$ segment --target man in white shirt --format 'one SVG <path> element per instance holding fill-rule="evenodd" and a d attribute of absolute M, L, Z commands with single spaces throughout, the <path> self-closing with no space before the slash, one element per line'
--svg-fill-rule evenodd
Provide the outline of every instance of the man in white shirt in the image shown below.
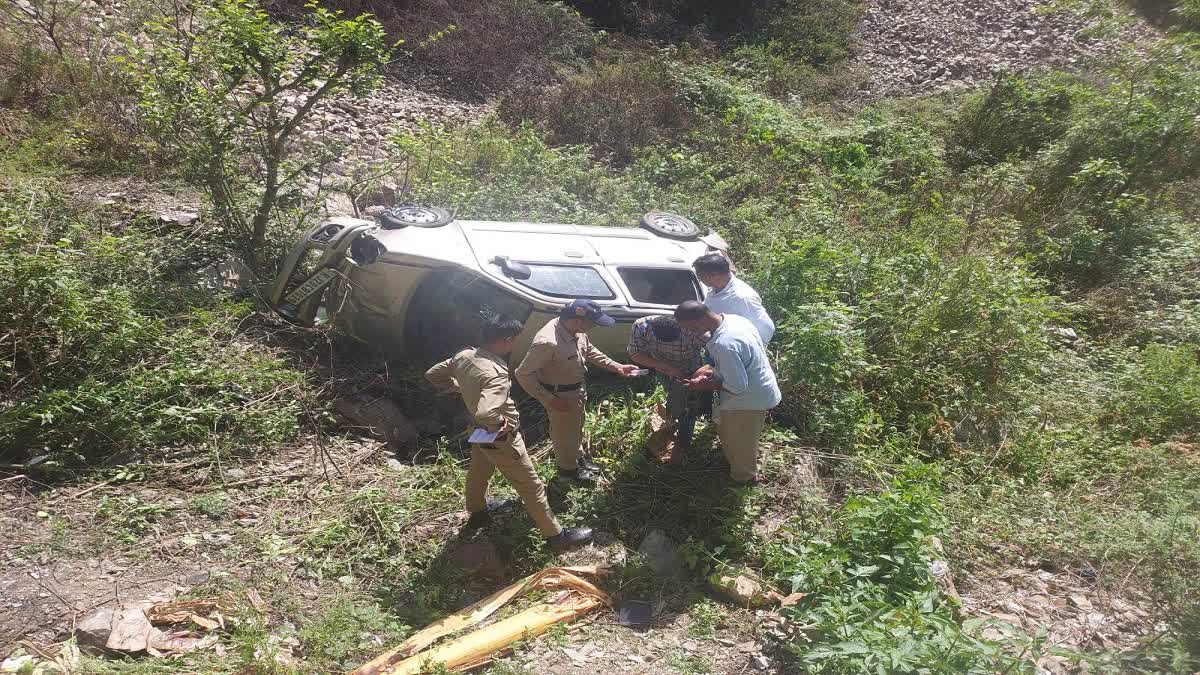
<path fill-rule="evenodd" d="M 706 347 L 714 363 L 699 370 L 688 382 L 688 386 L 695 389 L 719 391 L 719 411 L 715 416 L 722 450 L 730 465 L 730 475 L 735 483 L 743 485 L 753 484 L 757 480 L 758 458 L 758 441 L 765 423 L 766 413 L 780 402 L 781 394 L 763 342 L 755 325 L 741 316 L 714 313 L 708 306 L 696 301 L 687 301 L 676 308 L 674 315 L 680 326 L 695 332 L 712 332 Z"/>
<path fill-rule="evenodd" d="M 701 282 L 709 288 L 703 303 L 716 314 L 735 315 L 749 320 L 757 329 L 764 345 L 769 344 L 775 332 L 775 325 L 765 309 L 760 296 L 753 288 L 733 275 L 728 258 L 719 253 L 711 253 L 700 257 L 693 263 L 693 267 Z"/>

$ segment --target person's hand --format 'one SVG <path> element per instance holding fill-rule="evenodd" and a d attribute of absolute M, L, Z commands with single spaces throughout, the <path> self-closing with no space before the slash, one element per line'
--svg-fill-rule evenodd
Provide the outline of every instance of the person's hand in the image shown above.
<path fill-rule="evenodd" d="M 629 378 L 636 377 L 635 373 L 639 370 L 639 366 L 632 364 L 622 364 L 617 366 L 616 372 L 624 377 Z"/>
<path fill-rule="evenodd" d="M 554 410 L 560 412 L 567 412 L 571 407 L 570 402 L 565 399 L 555 397 L 550 400 L 550 407 Z"/>
<path fill-rule="evenodd" d="M 511 426 L 508 420 L 504 419 L 501 424 L 497 431 L 496 440 L 503 440 L 507 438 L 511 430 Z"/>
<path fill-rule="evenodd" d="M 686 378 L 684 379 L 707 378 L 712 378 L 715 374 L 714 366 L 706 364 L 695 371 L 690 378 Z"/>
<path fill-rule="evenodd" d="M 710 368 L 706 371 L 703 367 L 690 379 L 685 380 L 686 386 L 692 389 L 703 390 L 716 390 L 720 385 L 715 376 L 715 372 Z"/>

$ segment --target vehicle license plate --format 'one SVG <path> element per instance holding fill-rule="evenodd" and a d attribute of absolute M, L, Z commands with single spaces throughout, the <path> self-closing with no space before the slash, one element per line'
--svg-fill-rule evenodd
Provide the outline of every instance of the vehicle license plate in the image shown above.
<path fill-rule="evenodd" d="M 289 293 L 286 297 L 287 302 L 294 304 L 298 304 L 311 296 L 320 290 L 337 276 L 337 272 L 335 269 L 326 267 L 319 271 L 299 286 Z"/>

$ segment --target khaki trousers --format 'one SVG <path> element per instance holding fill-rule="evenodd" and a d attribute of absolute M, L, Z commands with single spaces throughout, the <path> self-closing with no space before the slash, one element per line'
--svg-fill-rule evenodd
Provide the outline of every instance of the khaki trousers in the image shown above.
<path fill-rule="evenodd" d="M 560 470 L 575 471 L 581 453 L 585 415 L 585 404 L 586 398 L 582 389 L 557 393 L 556 397 L 566 401 L 571 405 L 567 411 L 557 411 L 548 406 L 544 406 L 549 420 L 549 429 L 557 465 Z"/>
<path fill-rule="evenodd" d="M 477 445 L 471 445 L 472 455 L 466 479 L 465 497 L 467 512 L 474 513 L 486 510 L 486 496 L 489 480 L 497 469 L 508 480 L 520 497 L 531 517 L 544 536 L 551 537 L 558 535 L 562 529 L 556 520 L 549 506 L 544 487 L 527 453 L 521 433 L 514 431 L 503 441 L 496 440 L 495 448 L 487 448 Z"/>
<path fill-rule="evenodd" d="M 733 480 L 742 482 L 754 479 L 757 475 L 758 467 L 758 442 L 765 422 L 766 410 L 733 410 L 721 409 L 717 429 L 723 452 L 730 465 L 730 475 Z"/>

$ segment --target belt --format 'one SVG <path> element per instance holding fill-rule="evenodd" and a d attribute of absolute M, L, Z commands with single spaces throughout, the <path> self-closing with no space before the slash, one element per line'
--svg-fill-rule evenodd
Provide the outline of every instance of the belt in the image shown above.
<path fill-rule="evenodd" d="M 564 392 L 577 390 L 581 388 L 584 382 L 579 382 L 571 384 L 557 385 L 551 385 L 539 381 L 539 384 L 552 392 Z"/>

